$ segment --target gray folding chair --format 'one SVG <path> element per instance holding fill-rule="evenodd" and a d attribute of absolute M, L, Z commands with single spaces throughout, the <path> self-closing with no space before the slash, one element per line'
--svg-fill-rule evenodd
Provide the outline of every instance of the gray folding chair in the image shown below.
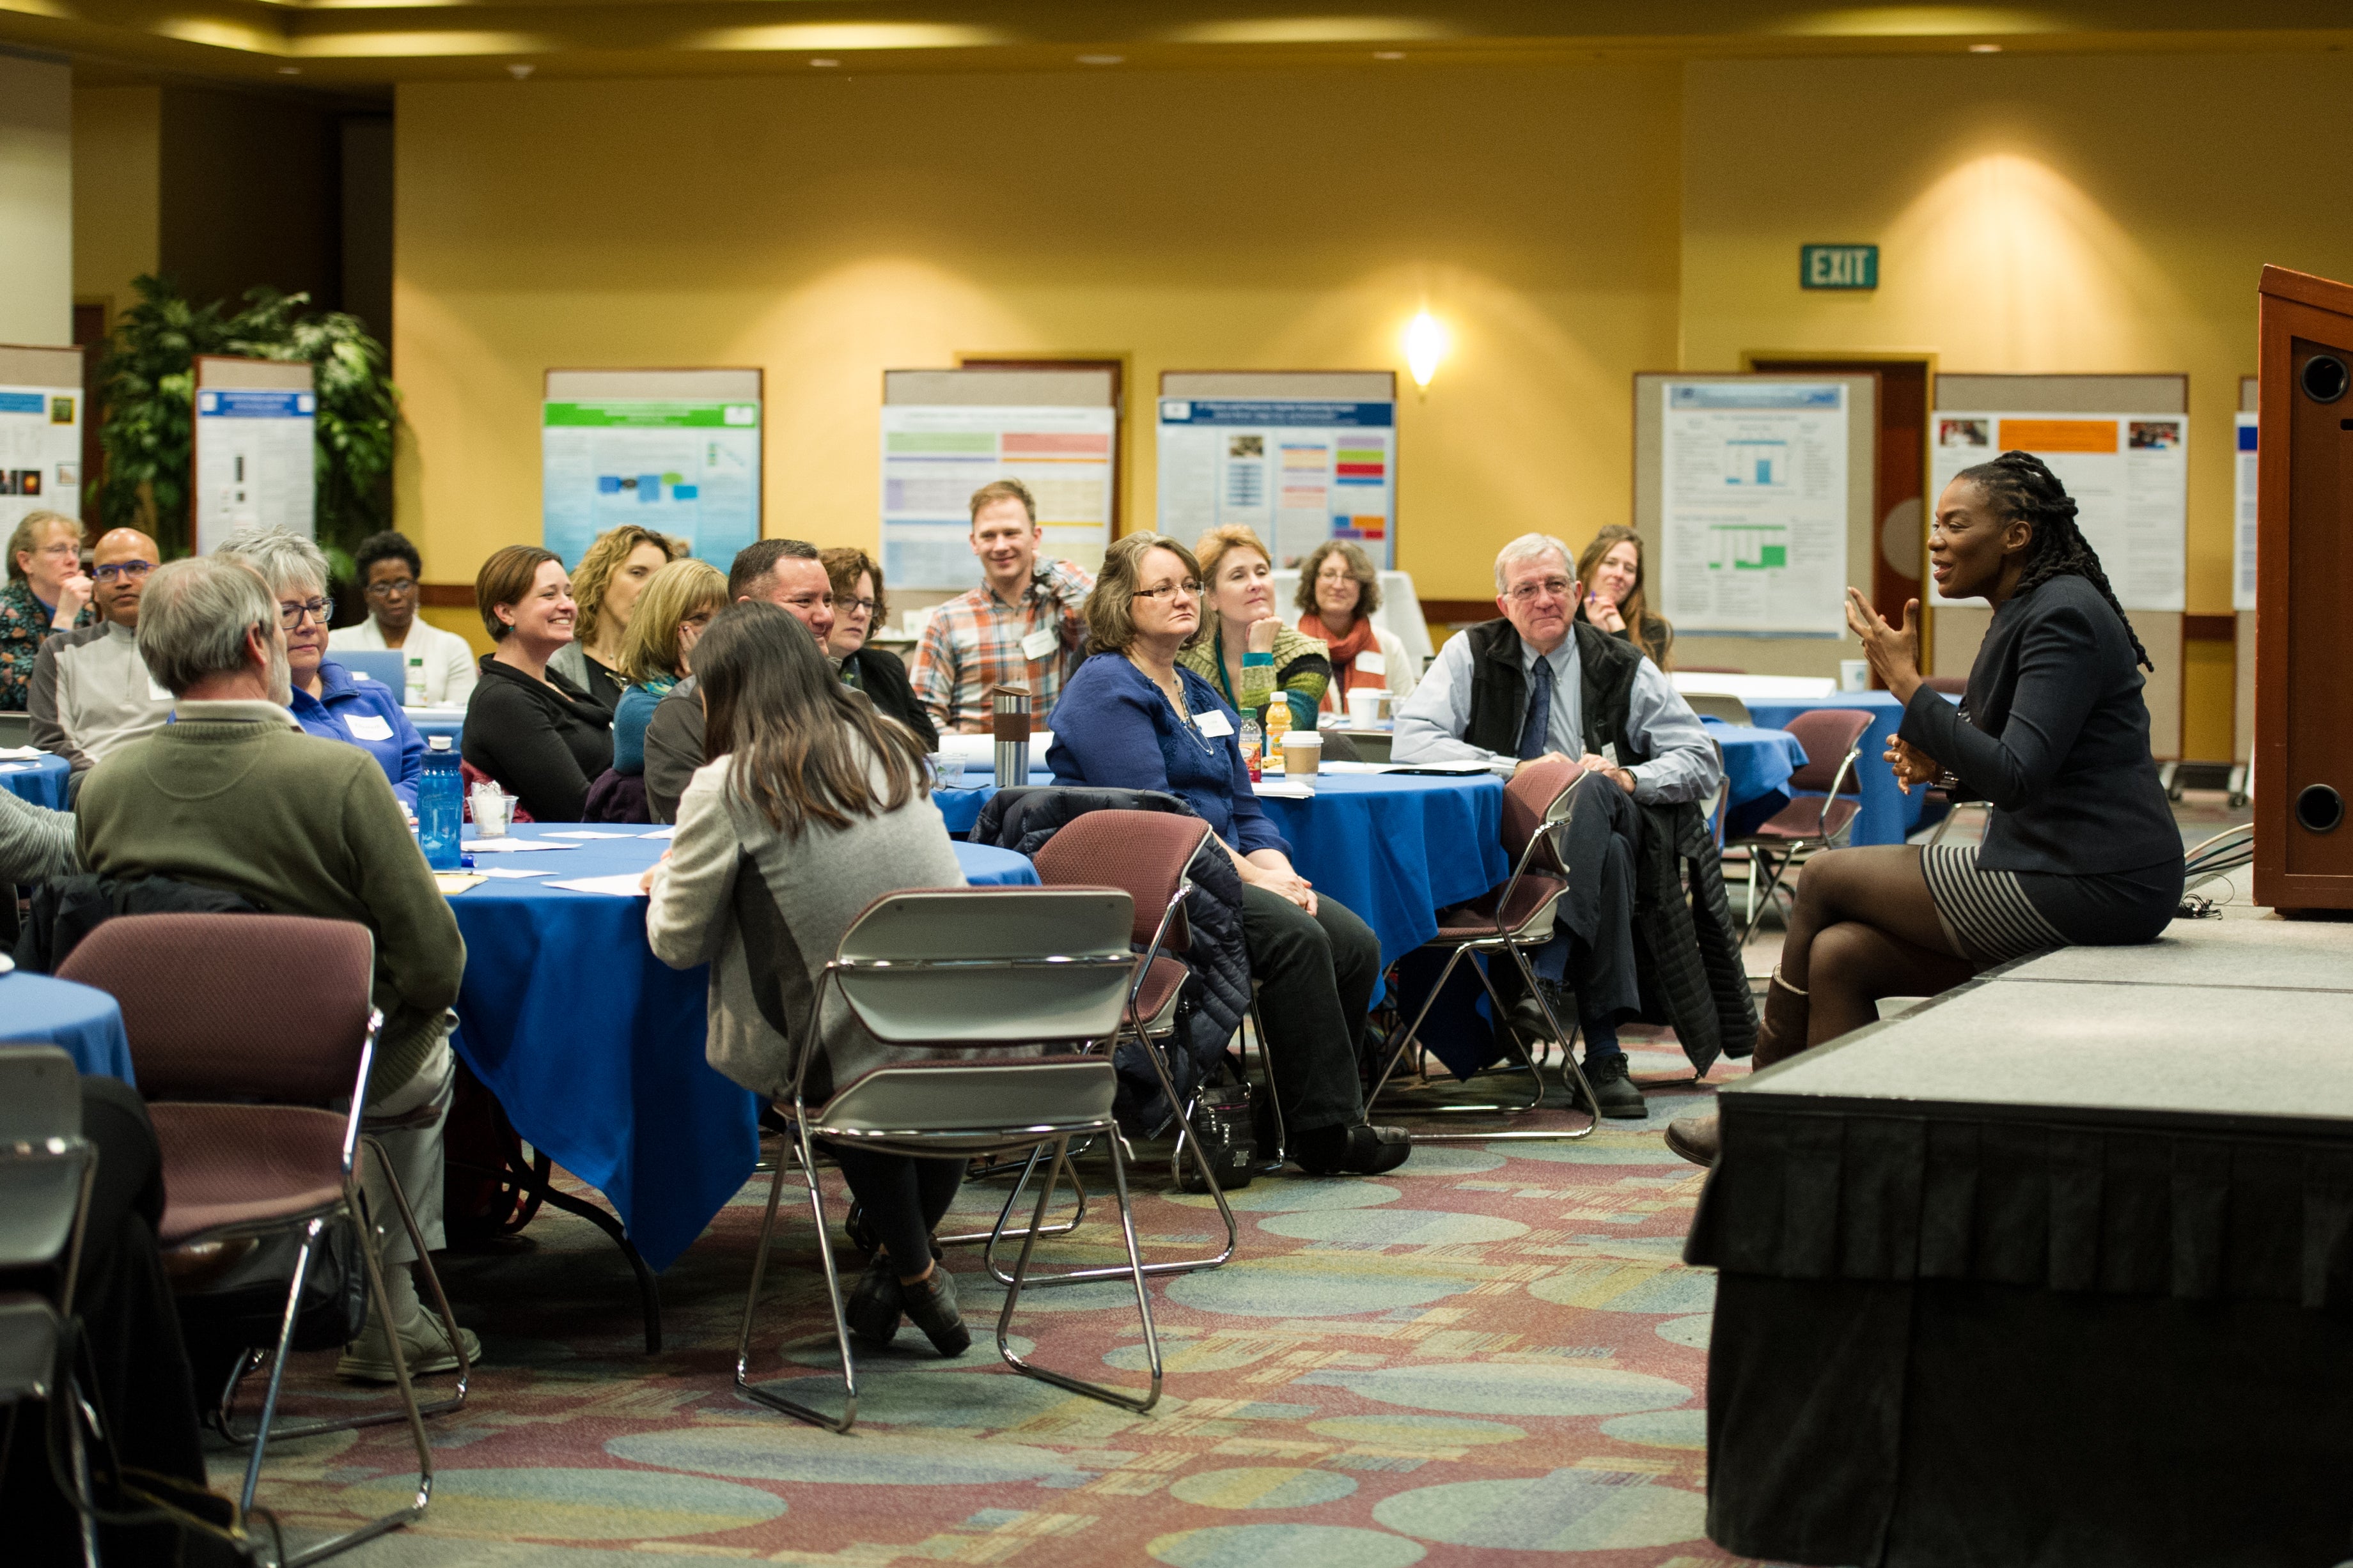
<path fill-rule="evenodd" d="M 405 1420 L 412 1435 L 419 1479 L 411 1502 L 289 1557 L 282 1568 L 301 1568 L 422 1518 L 429 1503 L 434 1465 L 422 1417 L 462 1406 L 470 1373 L 457 1326 L 396 1173 L 364 1122 L 382 1017 L 373 1010 L 374 933 L 357 923 L 283 915 L 160 914 L 114 918 L 90 932 L 58 968 L 58 975 L 109 991 L 121 1005 L 142 1092 L 147 1096 L 162 1155 L 167 1202 L 157 1237 L 166 1251 L 218 1241 L 295 1236 L 299 1243 L 260 1411 L 249 1437 L 230 1428 L 229 1407 L 251 1358 L 237 1363 L 213 1418 L 227 1436 L 250 1444 L 238 1509 L 249 1512 L 269 1441 Z M 361 1195 L 357 1163 L 364 1145 L 376 1158 L 459 1364 L 453 1396 L 420 1408 L 396 1332 L 387 1335 L 399 1403 L 391 1409 L 280 1426 L 274 1421 L 307 1279 L 330 1223 L 355 1225 L 373 1314 L 390 1321 L 374 1225 Z M 264 1028 L 254 1009 L 264 996 L 274 1005 Z M 347 1110 L 326 1109 L 348 1095 Z"/>
<path fill-rule="evenodd" d="M 1565 1072 L 1574 1079 L 1588 1108 L 1599 1104 L 1574 1056 L 1575 1025 L 1564 1030 L 1536 979 L 1525 954 L 1553 941 L 1559 901 L 1568 890 L 1562 837 L 1588 776 L 1577 763 L 1557 757 L 1525 763 L 1506 782 L 1502 830 L 1514 869 L 1509 880 L 1472 904 L 1449 913 L 1425 948 L 1447 950 L 1449 957 L 1409 1026 L 1404 1031 L 1366 1101 L 1372 1105 L 1417 1042 L 1419 1030 L 1459 963 L 1471 955 L 1506 956 L 1517 967 L 1527 993 L 1537 1000 L 1552 1038 L 1561 1043 Z M 1514 1030 L 1503 1031 L 1531 1079 L 1532 1093 L 1525 1104 L 1462 1103 L 1402 1108 L 1416 1115 L 1523 1116 L 1541 1109 L 1545 1091 L 1541 1067 L 1522 1047 Z M 1598 1116 L 1577 1129 L 1410 1133 L 1416 1143 L 1464 1140 L 1573 1140 L 1587 1137 L 1599 1126 Z M 1485 971 L 1475 961 L 1472 965 L 1500 1021 L 1507 1012 Z"/>
<path fill-rule="evenodd" d="M 1108 1056 L 1009 1056 L 1016 1048 L 1101 1047 L 1115 1038 L 1130 998 L 1132 899 L 1118 889 L 982 888 L 895 892 L 876 900 L 852 923 L 813 991 L 805 1014 L 788 1117 L 812 1213 L 844 1384 L 845 1408 L 839 1418 L 750 1380 L 751 1336 L 786 1167 L 778 1162 L 759 1234 L 733 1373 L 737 1392 L 801 1420 L 846 1434 L 857 1417 L 857 1377 L 815 1154 L 818 1139 L 911 1156 L 958 1157 L 1050 1147 L 1035 1209 L 999 1312 L 997 1338 L 999 1357 L 1021 1373 L 1140 1413 L 1158 1401 L 1162 1366 L 1113 1114 L 1114 1070 Z M 1028 1363 L 1009 1348 L 1009 1330 L 1070 1142 L 1080 1136 L 1104 1139 L 1150 1367 L 1150 1388 L 1141 1398 Z M 824 1047 L 820 1025 L 828 991 L 838 991 L 854 1020 L 881 1044 L 908 1050 L 997 1054 L 893 1063 L 861 1074 L 814 1108 L 806 1100 L 810 1066 Z"/>
<path fill-rule="evenodd" d="M 82 1136 L 80 1091 L 75 1065 L 67 1052 L 49 1045 L 0 1045 L 0 1269 L 27 1268 L 56 1263 L 63 1270 L 57 1303 L 31 1291 L 0 1291 L 0 1408 L 31 1399 L 63 1407 L 61 1425 L 67 1434 L 69 1470 L 78 1497 L 84 1562 L 94 1568 L 99 1561 L 94 1521 L 87 1510 L 90 1489 L 85 1439 L 88 1413 L 70 1369 L 58 1365 L 65 1325 L 71 1318 L 97 1152 Z M 19 1429 L 16 1441 L 47 1444 L 46 1431 Z"/>

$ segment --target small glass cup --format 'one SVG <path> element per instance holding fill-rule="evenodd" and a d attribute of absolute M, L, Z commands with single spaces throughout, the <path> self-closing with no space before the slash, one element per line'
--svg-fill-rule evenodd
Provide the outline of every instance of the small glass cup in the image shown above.
<path fill-rule="evenodd" d="M 943 752 L 932 754 L 929 760 L 933 770 L 935 789 L 955 789 L 963 787 L 965 761 L 962 756 Z"/>
<path fill-rule="evenodd" d="M 498 838 L 507 836 L 512 807 L 512 799 L 495 784 L 483 784 L 473 786 L 470 797 L 476 837 L 482 838 Z"/>

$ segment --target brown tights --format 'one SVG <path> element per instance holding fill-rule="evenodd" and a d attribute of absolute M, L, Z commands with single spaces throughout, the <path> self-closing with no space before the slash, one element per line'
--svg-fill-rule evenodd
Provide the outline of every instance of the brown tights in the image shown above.
<path fill-rule="evenodd" d="M 1811 994 L 1805 1046 L 1818 1045 L 1877 1020 L 1875 1003 L 1883 997 L 1933 995 L 1978 973 L 1979 964 L 1954 953 L 1931 900 L 1916 846 L 1879 846 L 1838 849 L 1816 855 L 1801 868 L 1778 970 L 1788 984 Z"/>

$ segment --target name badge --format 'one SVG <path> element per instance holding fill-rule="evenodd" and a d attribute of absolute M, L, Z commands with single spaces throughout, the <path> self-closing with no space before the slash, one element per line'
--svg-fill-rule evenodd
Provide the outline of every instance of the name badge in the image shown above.
<path fill-rule="evenodd" d="M 170 703 L 176 701 L 172 693 L 153 678 L 151 673 L 149 679 L 149 697 L 151 700 Z"/>
<path fill-rule="evenodd" d="M 345 715 L 343 721 L 348 731 L 356 740 L 373 742 L 391 741 L 394 732 L 387 721 L 376 715 L 353 713 Z"/>
<path fill-rule="evenodd" d="M 1615 767 L 1620 765 L 1615 743 L 1605 743 L 1599 753 L 1609 765 Z"/>
<path fill-rule="evenodd" d="M 1060 644 L 1059 633 L 1054 627 L 1042 627 L 1025 636 L 1020 644 L 1025 658 L 1033 661 L 1048 658 L 1055 652 Z"/>
<path fill-rule="evenodd" d="M 1229 736 L 1234 733 L 1234 725 L 1226 711 L 1221 709 L 1212 709 L 1196 716 L 1195 722 L 1199 731 L 1205 738 L 1217 739 Z"/>
<path fill-rule="evenodd" d="M 1367 650 L 1357 655 L 1353 663 L 1354 669 L 1366 674 L 1386 675 L 1386 657 L 1377 650 Z"/>

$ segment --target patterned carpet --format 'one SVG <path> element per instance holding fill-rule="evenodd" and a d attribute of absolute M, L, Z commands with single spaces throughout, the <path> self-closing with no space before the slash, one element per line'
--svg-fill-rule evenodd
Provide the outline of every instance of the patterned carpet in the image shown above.
<path fill-rule="evenodd" d="M 941 1362 L 911 1326 L 890 1355 L 868 1359 L 858 1432 L 837 1437 L 740 1402 L 728 1386 L 733 1339 L 765 1178 L 747 1189 L 663 1281 L 670 1348 L 645 1358 L 625 1266 L 586 1224 L 549 1211 L 533 1224 L 526 1248 L 449 1259 L 447 1274 L 462 1318 L 483 1335 L 486 1358 L 467 1409 L 433 1426 L 439 1475 L 427 1521 L 353 1554 L 368 1565 L 576 1563 L 626 1568 L 733 1557 L 797 1563 L 1164 1563 L 1175 1568 L 1362 1568 L 1525 1561 L 1528 1552 L 1567 1553 L 1597 1568 L 1683 1568 L 1731 1561 L 1704 1540 L 1704 1380 L 1713 1279 L 1677 1260 L 1702 1175 L 1665 1151 L 1659 1130 L 1694 1102 L 1686 1066 L 1664 1042 L 1632 1040 L 1639 1075 L 1684 1087 L 1653 1094 L 1649 1123 L 1612 1122 L 1585 1143 L 1468 1143 L 1419 1149 L 1408 1167 L 1380 1181 L 1263 1178 L 1234 1197 L 1244 1237 L 1237 1262 L 1153 1287 L 1168 1380 L 1158 1409 L 1138 1417 L 1020 1376 L 998 1363 L 989 1337 L 998 1301 L 969 1248 L 952 1255 L 976 1342 L 961 1361 Z M 280 1449 L 261 1492 L 298 1538 L 394 1506 L 410 1484 L 405 1435 L 394 1426 Z M 1141 1384 L 1144 1361 L 1132 1296 L 1124 1283 L 1024 1296 L 1016 1349 L 1080 1375 Z M 781 1226 L 754 1369 L 834 1399 L 806 1207 Z M 1151 1252 L 1166 1258 L 1210 1246 L 1216 1215 L 1207 1198 L 1161 1193 L 1166 1163 L 1150 1167 L 1138 1216 Z M 1118 1230 L 1101 1207 L 1049 1260 L 1115 1261 Z M 300 1406 L 347 1400 L 313 1356 L 299 1366 Z M 981 1223 L 997 1188 L 972 1184 L 965 1200 Z"/>

